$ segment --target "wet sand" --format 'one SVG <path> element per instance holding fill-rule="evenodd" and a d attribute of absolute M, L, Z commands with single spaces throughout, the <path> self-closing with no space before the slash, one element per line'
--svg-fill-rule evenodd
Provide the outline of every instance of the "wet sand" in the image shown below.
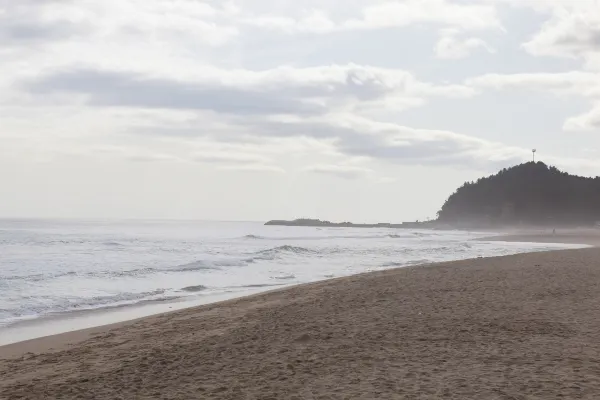
<path fill-rule="evenodd" d="M 503 235 L 489 237 L 485 237 L 478 240 L 497 241 L 520 242 L 544 243 L 583 244 L 600 247 L 600 229 L 586 229 L 582 228 L 574 229 L 562 228 L 564 229 L 558 229 L 554 232 L 550 229 L 533 231 L 535 230 L 511 232 Z"/>
<path fill-rule="evenodd" d="M 336 279 L 140 319 L 135 321 L 0 347 L 0 399 L 428 399 L 596 399 L 600 397 L 600 249 L 590 248 L 461 261 L 384 271 Z"/>

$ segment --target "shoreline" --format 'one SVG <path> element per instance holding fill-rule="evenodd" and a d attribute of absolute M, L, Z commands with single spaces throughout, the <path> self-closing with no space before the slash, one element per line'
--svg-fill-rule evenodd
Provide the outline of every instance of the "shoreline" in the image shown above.
<path fill-rule="evenodd" d="M 281 285 L 281 287 L 248 289 L 242 292 L 221 293 L 166 300 L 158 300 L 114 307 L 109 307 L 52 314 L 30 319 L 26 319 L 0 327 L 0 357 L 4 346 L 16 347 L 20 344 L 63 334 L 69 337 L 80 337 L 76 331 L 97 330 L 105 326 L 121 324 L 166 313 L 234 299 L 239 299 L 256 294 L 324 281 L 331 279 L 331 278 L 310 282 L 304 282 L 287 285 Z M 521 240 L 511 240 L 508 235 L 471 239 L 479 241 L 496 241 L 519 242 Z M 563 249 L 568 249 L 580 243 L 557 243 L 549 241 L 545 243 L 558 246 L 564 245 Z M 431 265 L 432 261 L 413 266 L 417 267 Z M 404 266 L 384 269 L 407 268 L 414 265 L 408 264 Z M 529 240 L 525 243 L 544 243 L 542 240 L 537 241 Z M 339 276 L 333 279 L 342 278 L 345 276 Z M 556 249 L 549 249 L 543 251 L 552 251 Z M 583 248 L 586 244 L 580 244 Z M 38 349 L 37 345 L 32 347 Z"/>
<path fill-rule="evenodd" d="M 0 360 L 5 353 L 13 356 L 30 352 L 36 353 L 44 350 L 44 346 L 39 345 L 47 339 L 52 339 L 53 347 L 60 342 L 60 347 L 85 340 L 89 333 L 99 332 L 147 318 L 184 310 L 241 299 L 267 293 L 334 280 L 374 273 L 382 271 L 368 271 L 357 274 L 289 285 L 284 285 L 280 288 L 258 289 L 235 293 L 221 293 L 205 297 L 201 296 L 187 299 L 178 299 L 95 309 L 84 310 L 44 316 L 37 318 L 23 320 L 0 328 Z M 514 234 L 509 233 L 472 239 L 478 241 L 501 241 L 515 243 L 538 243 L 558 245 L 575 245 L 600 247 L 600 234 L 591 236 L 587 233 L 584 235 L 578 230 L 569 235 L 557 236 L 542 232 Z M 398 269 L 427 267 L 439 263 L 426 263 L 385 269 L 388 271 Z M 570 248 L 545 250 L 544 252 L 565 250 Z M 20 345 L 27 350 L 19 350 Z M 58 337 L 65 334 L 64 338 Z M 529 254 L 529 252 L 518 254 Z M 41 336 L 40 330 L 44 332 Z"/>
<path fill-rule="evenodd" d="M 0 357 L 5 346 L 16 346 L 22 343 L 45 339 L 53 336 L 73 334 L 79 331 L 95 330 L 105 327 L 123 324 L 145 318 L 195 307 L 251 296 L 270 291 L 257 288 L 239 292 L 221 293 L 204 296 L 164 300 L 112 307 L 74 311 L 47 315 L 37 318 L 22 320 L 0 328 Z M 292 285 L 282 285 L 279 288 L 275 287 L 271 290 L 280 290 Z M 38 331 L 44 331 L 43 336 L 39 335 Z"/>
<path fill-rule="evenodd" d="M 559 229 L 554 233 L 547 231 L 536 231 L 514 232 L 498 235 L 483 237 L 476 239 L 482 241 L 496 241 L 507 242 L 530 243 L 559 244 L 577 244 L 595 247 L 600 247 L 600 229 Z"/>
<path fill-rule="evenodd" d="M 96 398 L 131 398 L 148 399 L 160 397 L 229 399 L 242 398 L 359 398 L 406 396 L 437 398 L 447 393 L 464 398 L 526 397 L 539 398 L 592 398 L 600 389 L 596 365 L 600 362 L 600 321 L 596 315 L 600 305 L 600 269 L 595 267 L 600 259 L 599 248 L 584 248 L 449 262 L 366 273 L 287 288 L 163 314 L 101 328 L 34 340 L 38 352 L 0 360 L 0 398 L 77 398 L 93 392 Z M 5 358 L 7 347 L 0 348 L 0 358 Z M 59 343 L 70 338 L 78 343 Z"/>
<path fill-rule="evenodd" d="M 285 290 L 289 288 L 313 284 L 312 282 L 264 291 L 255 291 L 244 295 L 234 294 L 215 296 L 219 299 L 201 299 L 194 301 L 181 302 L 180 306 L 157 312 L 156 311 L 143 315 L 138 315 L 126 309 L 129 318 L 83 328 L 60 332 L 13 342 L 0 345 L 0 360 L 18 357 L 28 354 L 40 354 L 46 352 L 61 351 L 100 334 L 141 322 L 147 319 L 176 313 L 188 310 L 217 305 L 224 305 L 229 302 L 245 299 L 250 299 L 254 297 Z M 70 315 L 65 315 L 64 318 L 48 318 L 49 322 L 60 324 L 70 319 Z M 81 312 L 85 314 L 103 313 L 103 310 L 91 310 Z M 36 320 L 24 322 L 31 322 L 32 325 L 37 325 Z M 345 277 L 332 279 L 343 279 Z"/>

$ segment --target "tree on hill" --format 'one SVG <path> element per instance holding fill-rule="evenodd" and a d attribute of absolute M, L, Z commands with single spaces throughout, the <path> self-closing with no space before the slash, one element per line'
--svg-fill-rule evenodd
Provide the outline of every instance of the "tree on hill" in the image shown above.
<path fill-rule="evenodd" d="M 479 179 L 475 182 L 467 182 L 453 193 L 446 201 L 438 213 L 438 221 L 445 223 L 493 224 L 519 224 L 552 225 L 577 224 L 591 225 L 600 220 L 600 177 L 590 178 L 571 175 L 541 162 L 530 162 L 502 170 L 494 175 Z"/>

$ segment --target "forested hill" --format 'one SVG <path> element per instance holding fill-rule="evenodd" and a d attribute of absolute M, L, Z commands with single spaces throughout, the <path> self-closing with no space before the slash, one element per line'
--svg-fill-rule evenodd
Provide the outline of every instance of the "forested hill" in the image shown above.
<path fill-rule="evenodd" d="M 448 198 L 438 213 L 438 222 L 453 224 L 472 224 L 481 225 L 514 224 L 551 225 L 592 225 L 600 220 L 600 177 L 590 178 L 571 175 L 541 162 L 529 162 L 508 169 L 504 169 L 494 175 L 471 182 L 467 182 Z"/>

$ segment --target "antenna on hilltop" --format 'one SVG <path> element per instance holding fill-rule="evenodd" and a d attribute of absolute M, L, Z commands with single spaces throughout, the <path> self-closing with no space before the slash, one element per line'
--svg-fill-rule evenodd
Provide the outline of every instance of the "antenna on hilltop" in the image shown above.
<path fill-rule="evenodd" d="M 533 159 L 534 164 L 535 162 L 535 154 L 537 150 L 536 149 L 532 149 Z"/>

